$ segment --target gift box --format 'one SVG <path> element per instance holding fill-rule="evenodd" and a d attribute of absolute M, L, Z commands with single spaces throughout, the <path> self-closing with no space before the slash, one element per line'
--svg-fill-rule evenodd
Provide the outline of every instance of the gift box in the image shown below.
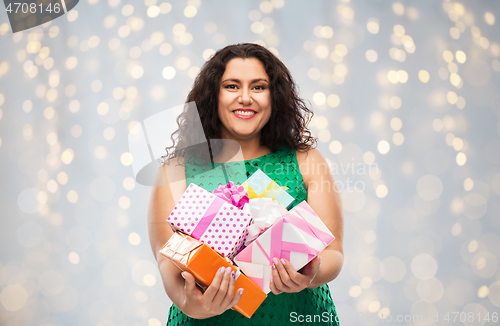
<path fill-rule="evenodd" d="M 235 294 L 238 289 L 243 288 L 244 291 L 239 303 L 232 308 L 249 318 L 250 318 L 267 296 L 260 288 L 239 272 L 237 268 L 205 244 L 187 235 L 177 231 L 169 240 L 159 252 L 173 262 L 181 270 L 190 272 L 196 279 L 198 284 L 207 287 L 211 284 L 217 272 L 222 266 L 226 267 L 231 267 L 235 273 Z"/>
<path fill-rule="evenodd" d="M 260 197 L 268 197 L 272 198 L 276 200 L 286 208 L 287 208 L 293 203 L 294 199 L 291 195 L 286 192 L 288 188 L 280 186 L 262 171 L 263 170 L 258 169 L 255 173 L 250 176 L 242 185 L 247 193 L 250 199 Z"/>
<path fill-rule="evenodd" d="M 288 260 L 296 270 L 300 269 L 321 252 L 335 238 L 317 215 L 307 203 L 303 201 L 287 213 L 247 247 L 237 254 L 234 261 L 241 269 L 247 277 L 260 287 L 267 294 L 270 290 L 269 285 L 272 273 L 273 258 L 283 258 Z"/>
<path fill-rule="evenodd" d="M 182 231 L 203 242 L 222 255 L 231 258 L 233 254 L 237 253 L 243 244 L 247 234 L 247 227 L 251 221 L 251 217 L 249 213 L 243 211 L 232 205 L 225 200 L 213 194 L 194 184 L 190 184 L 187 188 L 170 215 L 166 220 L 174 229 Z"/>

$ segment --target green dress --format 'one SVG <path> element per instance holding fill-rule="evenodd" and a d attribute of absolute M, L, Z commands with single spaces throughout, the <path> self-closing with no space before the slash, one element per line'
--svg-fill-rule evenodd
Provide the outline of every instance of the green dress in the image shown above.
<path fill-rule="evenodd" d="M 208 319 L 193 319 L 182 313 L 173 303 L 170 309 L 167 325 L 260 325 L 280 325 L 292 323 L 297 324 L 312 322 L 321 322 L 332 325 L 340 325 L 328 285 L 324 285 L 313 289 L 305 289 L 297 293 L 283 293 L 276 296 L 271 292 L 252 317 L 248 318 L 233 310 L 228 310 L 222 314 Z M 307 199 L 307 191 L 300 172 L 296 157 L 296 151 L 282 145 L 277 151 L 251 160 L 223 164 L 227 178 L 239 185 L 259 168 L 279 185 L 289 187 L 287 191 L 295 200 L 292 207 Z M 213 168 L 222 165 L 217 163 L 213 163 L 207 166 L 199 166 L 187 163 L 185 168 L 186 176 L 186 184 L 194 183 L 211 192 L 220 185 L 227 182 L 220 176 L 220 168 L 218 173 Z"/>

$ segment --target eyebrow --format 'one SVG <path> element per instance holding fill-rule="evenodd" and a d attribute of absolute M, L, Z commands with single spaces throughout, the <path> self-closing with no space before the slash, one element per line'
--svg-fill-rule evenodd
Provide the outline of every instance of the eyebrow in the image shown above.
<path fill-rule="evenodd" d="M 260 78 L 255 79 L 251 80 L 251 83 L 255 83 L 261 81 L 263 81 L 269 84 L 269 81 L 266 79 Z M 242 82 L 238 79 L 234 78 L 231 78 L 227 79 L 221 82 L 223 83 L 229 81 L 238 82 L 236 83 L 240 83 Z"/>

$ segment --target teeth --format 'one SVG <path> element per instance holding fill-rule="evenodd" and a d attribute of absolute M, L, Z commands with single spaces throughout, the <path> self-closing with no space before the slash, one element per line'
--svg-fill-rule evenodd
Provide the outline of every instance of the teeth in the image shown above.
<path fill-rule="evenodd" d="M 256 113 L 252 111 L 245 111 L 237 110 L 233 112 L 236 114 L 241 115 L 246 115 L 248 116 L 253 115 Z"/>

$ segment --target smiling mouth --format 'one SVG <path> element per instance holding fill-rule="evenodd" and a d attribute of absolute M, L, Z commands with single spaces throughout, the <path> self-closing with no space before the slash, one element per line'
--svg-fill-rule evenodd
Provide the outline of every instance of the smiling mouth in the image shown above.
<path fill-rule="evenodd" d="M 250 116 L 252 116 L 256 114 L 258 112 L 256 112 L 252 110 L 245 110 L 237 109 L 239 110 L 234 110 L 233 113 L 237 115 Z"/>

